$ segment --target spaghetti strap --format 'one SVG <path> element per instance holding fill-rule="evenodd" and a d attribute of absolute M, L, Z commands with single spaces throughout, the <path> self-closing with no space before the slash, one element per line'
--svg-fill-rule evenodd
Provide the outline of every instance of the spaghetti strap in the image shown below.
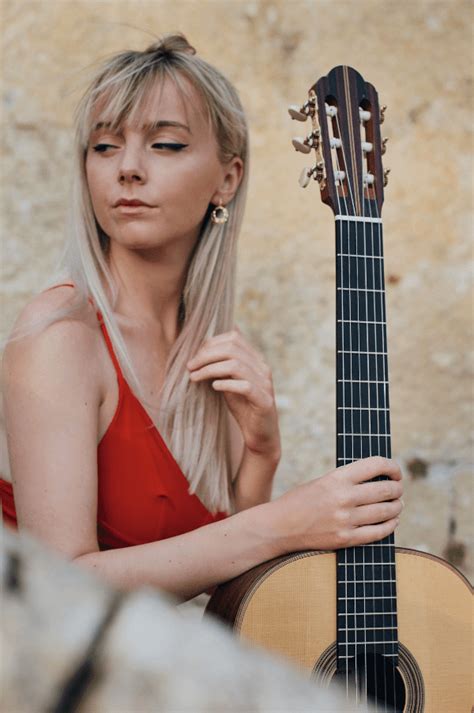
<path fill-rule="evenodd" d="M 96 315 L 110 356 L 120 382 L 124 382 L 125 380 L 122 371 L 115 353 L 108 333 L 100 310 L 96 309 Z M 76 287 L 73 283 L 62 283 L 60 284 L 51 286 L 44 291 L 47 291 L 62 286 Z M 91 297 L 89 297 L 89 302 L 95 307 L 94 303 Z"/>

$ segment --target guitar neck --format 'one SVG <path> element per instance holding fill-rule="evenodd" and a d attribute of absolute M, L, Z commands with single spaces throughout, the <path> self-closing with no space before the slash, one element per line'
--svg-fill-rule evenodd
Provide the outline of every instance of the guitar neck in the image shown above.
<path fill-rule="evenodd" d="M 370 204 L 366 213 L 370 218 L 336 215 L 336 352 L 337 466 L 373 455 L 391 456 L 384 266 L 383 257 L 382 222 L 370 211 Z M 338 628 L 338 666 L 341 671 L 350 666 L 352 658 L 368 648 L 391 658 L 396 665 L 398 651 L 394 539 L 392 534 L 382 541 L 369 545 L 339 550 L 337 554 Z"/>
<path fill-rule="evenodd" d="M 391 456 L 390 430 L 386 320 L 382 233 L 381 219 L 359 219 L 343 216 L 336 219 L 336 344 L 337 466 L 373 455 Z"/>

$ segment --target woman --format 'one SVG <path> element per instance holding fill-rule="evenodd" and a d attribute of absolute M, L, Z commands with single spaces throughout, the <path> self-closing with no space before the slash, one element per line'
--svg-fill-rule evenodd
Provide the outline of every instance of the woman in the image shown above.
<path fill-rule="evenodd" d="M 243 213 L 248 172 L 248 144 L 245 117 L 235 89 L 217 70 L 198 57 L 182 35 L 170 35 L 141 52 L 123 52 L 103 63 L 84 95 L 76 111 L 76 157 L 68 241 L 52 286 L 32 299 L 20 315 L 2 360 L 6 419 L 13 485 L 2 482 L 3 513 L 8 524 L 26 529 L 58 551 L 125 590 L 152 584 L 186 600 L 277 555 L 302 549 L 331 549 L 378 540 L 394 531 L 401 508 L 401 472 L 396 462 L 379 457 L 360 460 L 297 487 L 270 503 L 272 479 L 280 458 L 280 437 L 270 370 L 263 356 L 245 340 L 233 322 L 236 243 Z M 391 477 L 387 482 L 366 482 L 383 473 Z"/>

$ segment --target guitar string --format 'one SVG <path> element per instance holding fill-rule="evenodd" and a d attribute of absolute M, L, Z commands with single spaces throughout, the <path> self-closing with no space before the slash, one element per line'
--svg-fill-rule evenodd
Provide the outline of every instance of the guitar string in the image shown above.
<path fill-rule="evenodd" d="M 383 303 L 383 293 L 376 293 L 374 290 L 373 307 L 374 333 L 375 369 L 375 377 L 376 387 L 375 402 L 376 412 L 377 434 L 381 434 L 382 419 L 381 415 L 379 397 L 379 384 L 378 355 L 379 351 L 378 344 L 377 321 L 376 294 L 380 295 L 379 309 L 381 314 L 380 321 L 383 321 L 381 304 Z M 385 628 L 386 620 L 384 589 L 384 547 L 382 547 L 380 553 L 381 566 L 380 564 L 381 580 L 382 608 L 383 625 Z M 372 256 L 376 254 L 376 247 L 374 235 L 375 227 L 375 223 L 371 222 L 370 231 Z M 377 224 L 377 231 L 378 239 L 377 243 L 379 259 L 379 263 L 382 263 L 381 238 L 381 224 Z M 387 686 L 386 665 L 383 666 L 384 689 L 384 708 L 386 713 L 387 709 Z M 373 289 L 376 290 L 374 257 L 372 260 L 372 281 Z M 381 447 L 380 436 L 377 436 L 377 449 L 379 455 L 386 455 L 382 451 L 387 449 Z M 383 632 L 383 639 L 382 650 L 385 662 L 387 650 L 386 643 L 387 638 Z M 370 217 L 374 218 L 372 203 L 369 199 L 369 205 Z M 374 563 L 375 549 L 372 544 L 372 560 Z M 374 655 L 374 668 L 376 677 L 376 660 Z M 375 565 L 372 569 L 375 580 Z M 368 324 L 367 326 L 367 344 L 368 342 Z M 370 408 L 369 410 L 369 422 L 371 417 Z M 383 333 L 383 323 L 380 327 Z M 388 433 L 385 427 L 383 433 Z M 382 362 L 386 356 L 382 355 Z M 377 680 L 375 677 L 376 686 L 377 691 Z M 385 352 L 384 347 L 380 351 Z M 370 447 L 372 443 L 370 438 Z M 384 408 L 386 404 L 384 400 Z"/>
<path fill-rule="evenodd" d="M 341 375 L 342 379 L 341 384 L 343 415 L 345 412 L 345 366 L 343 357 L 345 348 L 344 317 L 344 304 L 343 291 L 340 289 L 341 319 L 341 347 L 342 351 L 341 358 Z M 348 634 L 348 570 L 347 547 L 344 550 L 344 599 L 345 639 L 347 644 Z M 339 227 L 340 260 L 340 264 L 341 286 L 342 286 L 343 262 L 343 238 L 344 224 Z M 349 700 L 349 659 L 345 657 L 345 671 L 346 699 Z M 337 201 L 339 214 L 342 213 L 339 193 L 335 184 L 335 190 Z M 347 461 L 346 446 L 346 441 L 343 437 L 343 461 L 345 465 Z M 339 163 L 336 151 L 336 162 L 337 170 L 339 170 Z M 345 654 L 348 655 L 349 651 L 349 647 L 345 646 Z M 326 118 L 327 125 L 332 120 Z M 336 433 L 337 431 L 337 417 L 336 419 Z M 356 605 L 356 601 L 354 601 L 354 608 Z M 345 208 L 347 213 L 347 204 Z M 342 418 L 344 422 L 344 414 Z"/>
<path fill-rule="evenodd" d="M 352 362 L 352 302 L 351 291 L 349 290 L 348 300 L 349 314 L 349 342 L 348 346 L 349 360 L 350 407 L 351 429 L 351 460 L 354 461 L 354 407 L 353 390 L 354 386 Z M 343 221 L 340 230 L 341 239 L 340 243 L 341 255 L 341 288 L 343 288 L 344 223 L 347 223 L 347 254 L 351 255 L 350 233 L 351 221 Z M 358 650 L 358 628 L 354 625 L 354 661 L 356 704 L 358 704 L 359 689 Z M 341 362 L 344 370 L 344 361 L 346 334 L 345 330 L 344 313 L 341 314 L 342 346 Z M 348 609 L 348 584 L 347 567 L 348 549 L 345 548 L 345 590 L 346 594 L 345 609 L 346 613 Z M 351 183 L 347 179 L 348 193 L 350 197 L 352 211 L 355 216 L 355 203 Z M 346 614 L 346 625 L 345 638 L 347 656 L 349 651 L 348 618 Z M 346 180 L 347 178 L 347 161 L 343 143 L 341 139 L 342 155 L 346 169 Z M 347 204 L 346 194 L 342 191 L 346 216 L 350 215 Z M 351 261 L 348 257 L 348 273 L 349 287 L 351 284 Z M 338 135 L 341 138 L 341 131 L 337 112 L 335 117 Z M 354 599 L 354 624 L 357 620 L 357 599 Z M 341 171 L 337 149 L 335 153 L 337 170 Z M 352 561 L 354 565 L 356 558 L 356 549 L 352 548 Z M 344 305 L 344 290 L 341 289 L 341 304 Z M 347 435 L 342 435 L 345 453 Z M 344 406 L 345 404 L 345 381 L 343 376 Z M 361 399 L 361 382 L 359 378 L 359 399 Z M 338 185 L 335 186 L 336 195 L 339 196 Z M 343 424 L 342 434 L 347 433 Z M 354 574 L 354 582 L 356 581 L 355 570 L 353 565 Z M 366 663 L 366 646 L 364 646 L 365 658 Z M 345 418 L 343 414 L 342 423 L 345 424 Z M 363 606 L 365 614 L 365 597 Z M 354 224 L 357 231 L 357 224 L 354 220 Z M 348 666 L 346 666 L 347 676 L 348 678 Z M 342 186 L 342 178 L 339 185 Z M 345 408 L 342 413 L 345 414 Z"/>
<path fill-rule="evenodd" d="M 382 253 L 383 255 L 383 238 L 382 225 L 380 222 L 379 227 L 379 251 L 381 258 L 379 261 L 379 277 L 381 293 L 381 303 L 380 307 L 381 315 L 381 350 L 383 354 L 382 361 L 382 379 L 384 383 L 384 405 L 386 410 L 384 412 L 384 430 L 387 435 L 385 441 L 386 453 L 386 457 L 391 457 L 391 441 L 389 423 L 389 416 L 388 405 L 389 401 L 388 366 L 388 351 L 386 341 L 387 320 L 386 315 L 385 283 L 384 279 Z M 391 581 L 396 578 L 395 555 L 394 539 L 390 547 L 382 548 L 382 562 L 385 558 L 383 556 L 384 549 L 386 549 L 389 557 L 389 586 L 391 607 L 390 616 L 390 626 L 394 627 L 397 618 L 394 609 L 396 590 L 396 585 Z M 394 704 L 395 710 L 397 710 L 397 696 L 395 674 L 395 667 L 393 664 L 392 668 Z M 375 209 L 376 217 L 379 218 L 379 214 L 377 202 L 375 200 Z M 384 598 L 382 603 L 386 604 Z M 396 632 L 398 638 L 398 628 Z M 394 648 L 398 649 L 397 644 Z"/>

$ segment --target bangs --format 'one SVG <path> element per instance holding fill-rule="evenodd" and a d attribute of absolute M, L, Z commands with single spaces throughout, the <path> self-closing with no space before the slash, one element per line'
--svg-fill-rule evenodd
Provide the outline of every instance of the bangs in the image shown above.
<path fill-rule="evenodd" d="M 91 99 L 88 107 L 84 107 L 85 115 L 79 140 L 83 149 L 87 149 L 91 133 L 100 125 L 105 125 L 115 132 L 123 128 L 125 123 L 135 129 L 139 129 L 148 110 L 155 105 L 159 107 L 165 81 L 168 79 L 172 81 L 182 101 L 186 119 L 189 123 L 188 106 L 192 106 L 193 111 L 198 110 L 212 130 L 211 113 L 205 95 L 194 83 L 188 73 L 163 62 L 150 67 L 140 67 L 128 72 L 120 72 L 111 77 L 102 77 L 91 94 Z M 202 100 L 196 103 L 196 95 Z"/>

